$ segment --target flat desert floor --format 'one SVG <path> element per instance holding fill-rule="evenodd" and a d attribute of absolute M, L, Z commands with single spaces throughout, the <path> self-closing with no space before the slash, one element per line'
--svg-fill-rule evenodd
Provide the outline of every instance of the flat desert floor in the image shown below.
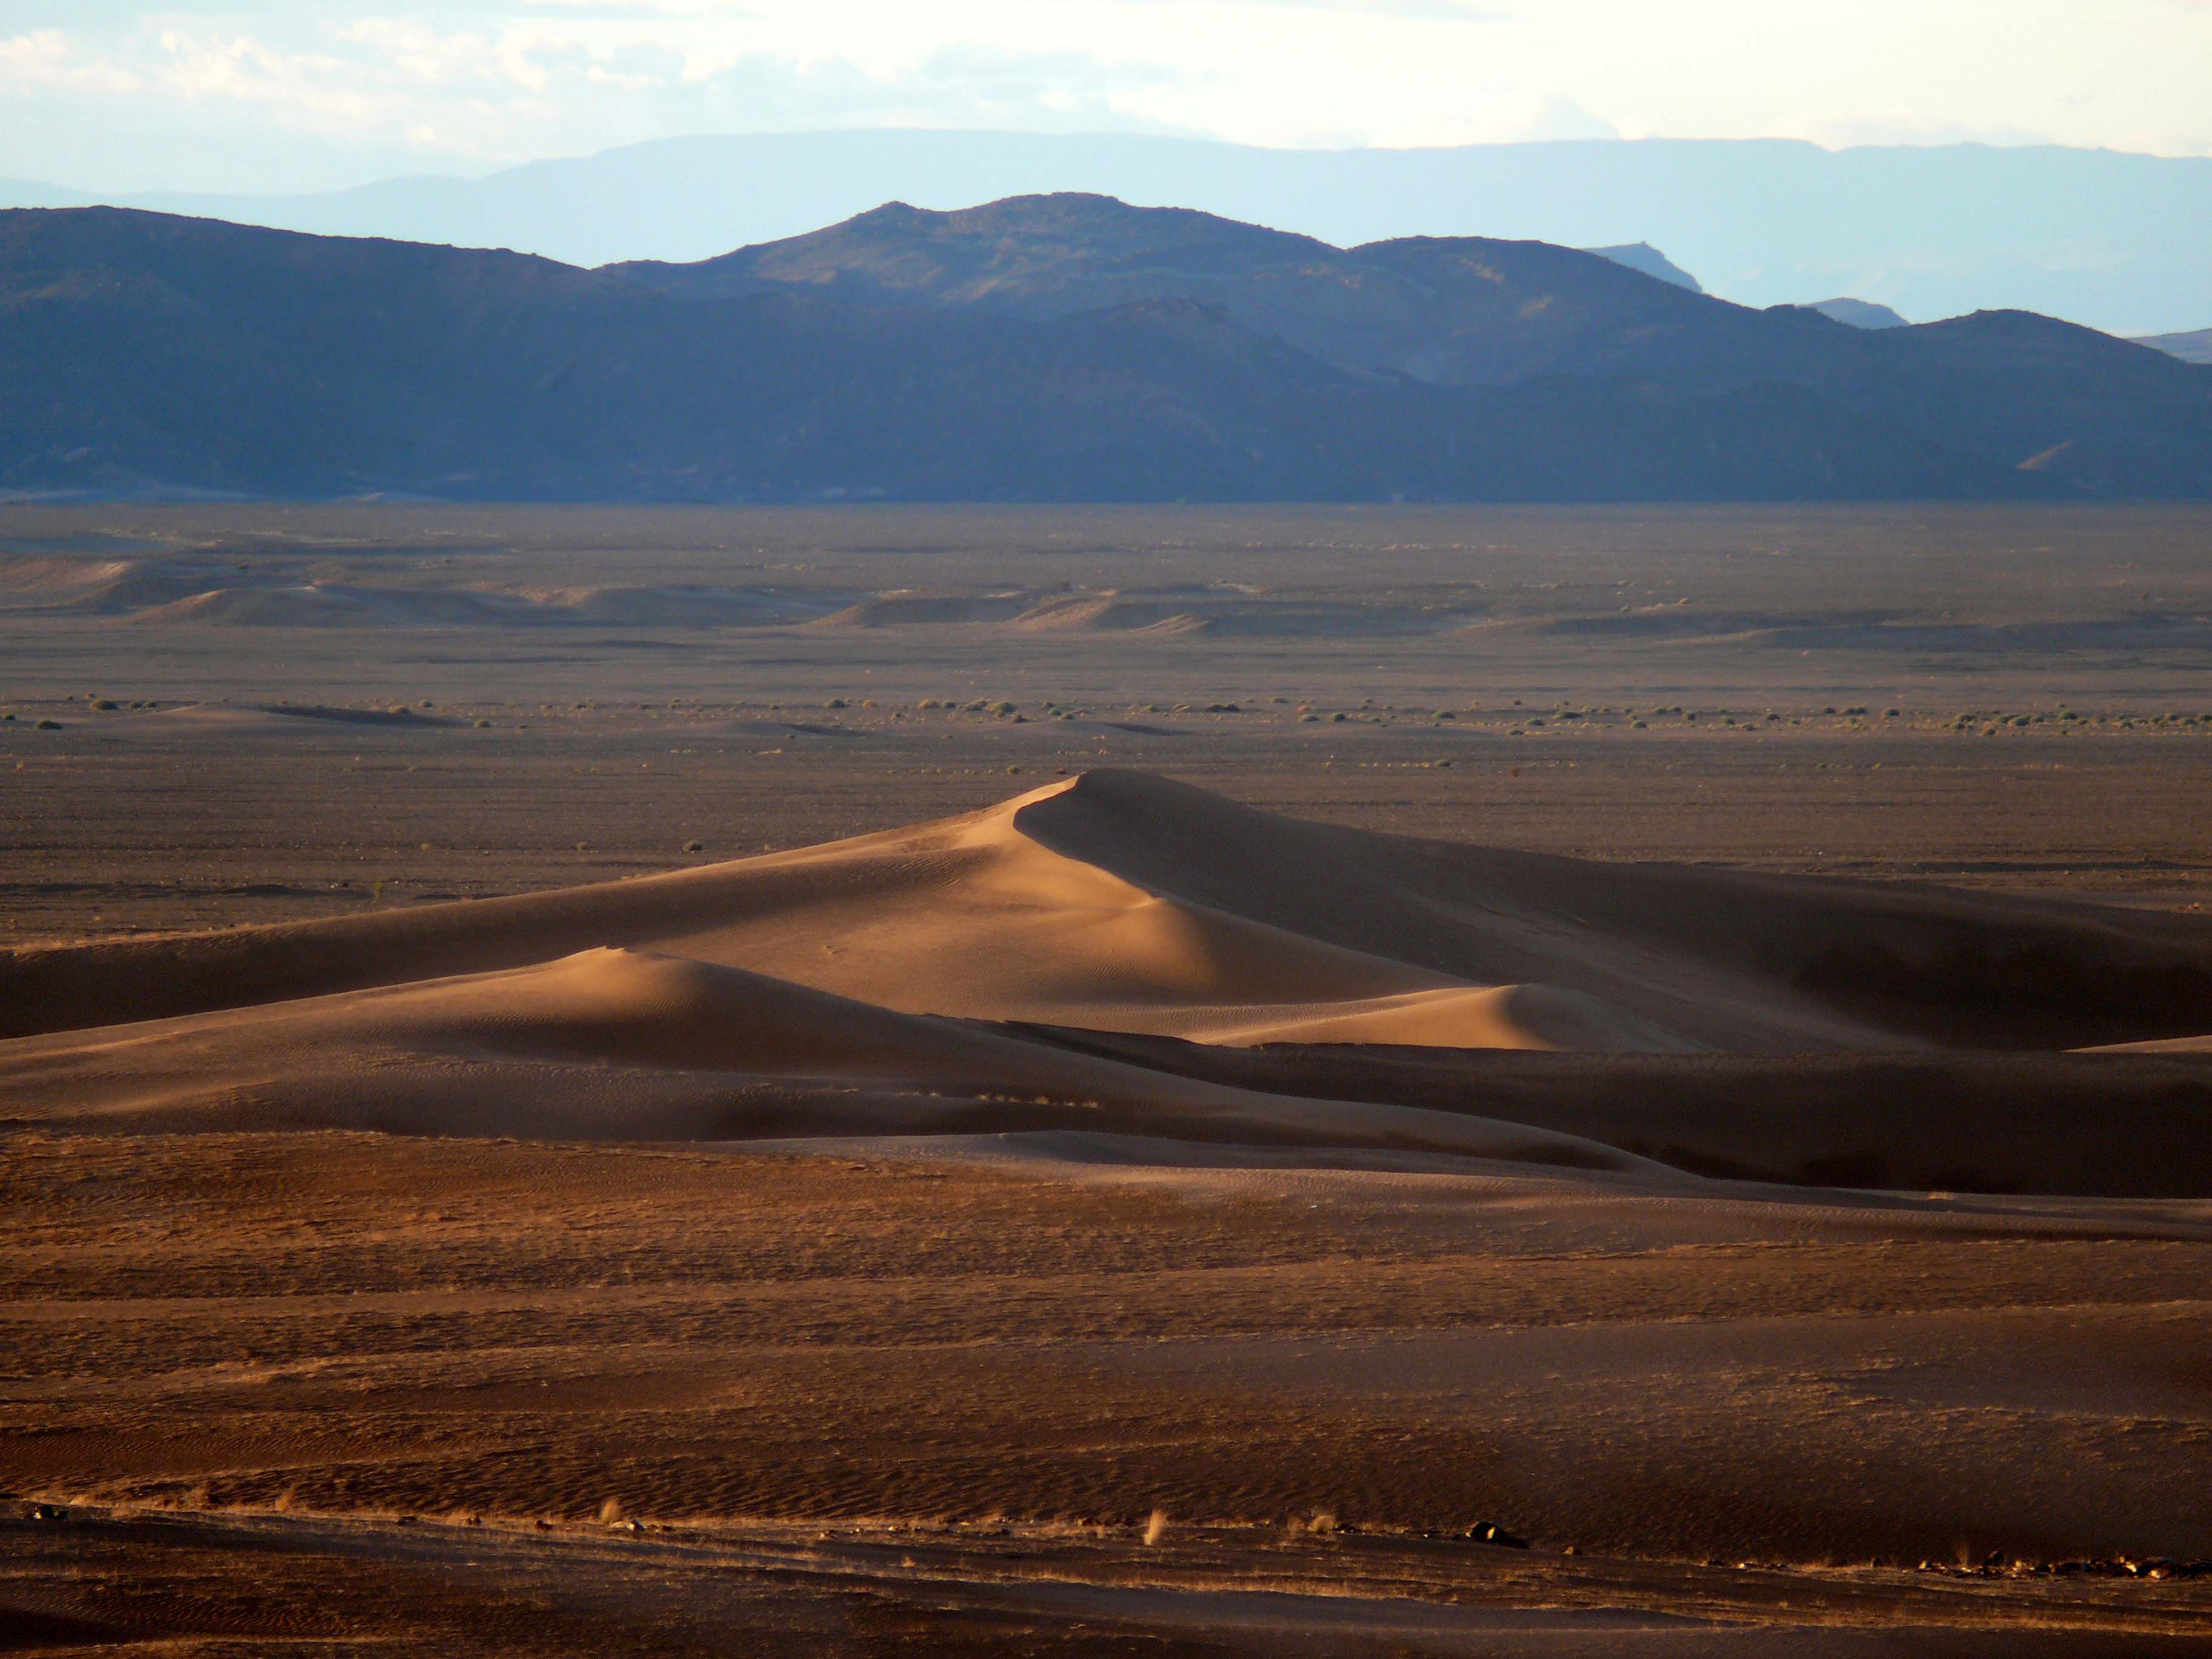
<path fill-rule="evenodd" d="M 160 1653 L 2181 1654 L 2212 1638 L 2212 513 L 2194 509 L 637 511 L 362 506 L 0 507 L 0 1650 Z"/>

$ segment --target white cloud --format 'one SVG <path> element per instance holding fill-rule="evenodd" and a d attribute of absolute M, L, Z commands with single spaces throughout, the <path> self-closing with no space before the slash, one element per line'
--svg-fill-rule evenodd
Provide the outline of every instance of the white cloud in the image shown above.
<path fill-rule="evenodd" d="M 0 40 L 0 85 L 28 90 L 67 91 L 98 97 L 126 95 L 138 90 L 139 80 L 129 69 L 82 50 L 77 41 L 60 29 L 44 29 Z"/>
<path fill-rule="evenodd" d="M 272 106 L 295 118 L 307 115 L 316 126 L 375 118 L 379 106 L 369 91 L 346 84 L 343 60 L 325 55 L 286 52 L 247 36 L 206 34 L 179 29 L 166 29 L 158 35 L 159 53 L 144 77 L 148 83 L 186 101 Z"/>

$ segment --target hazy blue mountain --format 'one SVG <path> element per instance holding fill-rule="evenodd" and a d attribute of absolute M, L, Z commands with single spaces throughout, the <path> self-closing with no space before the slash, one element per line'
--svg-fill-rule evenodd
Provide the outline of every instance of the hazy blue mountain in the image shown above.
<path fill-rule="evenodd" d="M 2212 327 L 2192 331 L 2139 337 L 2136 343 L 2161 351 L 2185 362 L 2198 364 L 2212 364 Z"/>
<path fill-rule="evenodd" d="M 1314 240 L 1186 210 L 1133 207 L 1106 197 L 1064 194 L 1015 198 L 945 214 L 895 203 L 815 232 L 689 264 L 647 263 L 604 267 L 601 273 L 670 295 L 715 300 L 780 291 L 826 297 L 865 308 L 980 311 L 1043 319 L 1168 297 L 1198 300 L 1236 324 L 1343 370 L 1455 386 L 1512 386 L 1553 376 L 1647 384 L 1679 396 L 1714 396 L 1779 382 L 1937 446 L 2008 468 L 2048 454 L 2044 469 L 2092 492 L 2197 493 L 2212 487 L 2212 376 L 2098 331 L 2023 313 L 1984 313 L 1926 327 L 1867 331 L 1805 307 L 1749 308 L 1686 291 L 1586 251 L 1481 238 L 1403 238 L 1340 250 Z"/>
<path fill-rule="evenodd" d="M 1870 334 L 1796 307 L 1759 313 L 1692 294 L 1584 252 L 1540 245 L 1411 239 L 1342 252 L 1254 225 L 1061 197 L 937 216 L 894 205 L 816 234 L 690 266 L 589 271 L 514 252 L 330 238 L 101 208 L 0 214 L 0 490 L 18 494 L 407 495 L 532 500 L 1523 500 L 1893 499 L 2212 493 L 2212 371 L 2051 319 L 1999 313 Z M 1390 363 L 1432 330 L 1426 378 Z M 1272 311 L 1255 297 L 1312 264 Z"/>
<path fill-rule="evenodd" d="M 313 231 L 525 250 L 586 265 L 640 258 L 685 261 L 794 234 L 893 199 L 943 210 L 1015 195 L 1074 191 L 1197 209 L 1348 246 L 1411 235 L 1478 235 L 1586 247 L 1648 242 L 1663 247 L 1715 294 L 1759 307 L 1850 293 L 1929 319 L 1985 308 L 2029 309 L 2128 335 L 2196 327 L 2212 309 L 2212 159 L 2164 159 L 2097 150 L 1966 145 L 1826 149 L 1792 141 L 1576 141 L 1413 150 L 1273 150 L 1160 137 L 872 131 L 680 138 L 516 167 L 478 179 L 404 179 L 312 198 L 161 197 L 125 204 Z"/>
<path fill-rule="evenodd" d="M 1812 303 L 1808 307 L 1835 320 L 1857 328 L 1876 330 L 1908 326 L 1907 319 L 1888 307 L 1849 297 L 1840 296 Z"/>
<path fill-rule="evenodd" d="M 95 197 L 34 181 L 0 179 L 0 206 L 20 208 L 52 208 L 91 205 L 96 201 Z"/>
<path fill-rule="evenodd" d="M 1235 321 L 1346 369 L 1449 384 L 1506 384 L 1547 374 L 1632 375 L 1706 391 L 1759 378 L 1795 378 L 1856 353 L 1855 337 L 1816 317 L 1778 318 L 1698 296 L 1592 253 L 1540 243 L 1410 237 L 1342 251 L 1316 240 L 1185 210 L 1134 207 L 1105 196 L 1063 193 L 1018 198 L 945 213 L 893 203 L 817 231 L 684 265 L 647 261 L 602 267 L 603 274 L 686 298 L 729 297 L 783 289 L 866 307 L 987 307 L 1043 319 L 1173 295 L 1220 307 Z"/>
<path fill-rule="evenodd" d="M 1659 250 L 1643 241 L 1631 244 L 1591 248 L 1583 250 L 1695 293 L 1705 292 L 1695 276 L 1676 266 Z"/>

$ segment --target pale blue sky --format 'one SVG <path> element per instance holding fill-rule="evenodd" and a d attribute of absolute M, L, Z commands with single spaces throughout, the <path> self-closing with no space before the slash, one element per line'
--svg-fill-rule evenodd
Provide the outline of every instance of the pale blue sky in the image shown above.
<path fill-rule="evenodd" d="M 885 125 L 1182 132 L 1270 145 L 1429 145 L 1548 137 L 1797 137 L 1825 143 L 2042 141 L 2177 155 L 2212 153 L 2212 0 L 1835 0 L 1817 8 L 1747 0 L 391 0 L 370 6 L 290 0 L 191 0 L 157 8 L 112 0 L 0 0 L 0 175 L 100 189 L 317 190 L 403 172 L 481 173 L 513 162 L 687 133 Z"/>

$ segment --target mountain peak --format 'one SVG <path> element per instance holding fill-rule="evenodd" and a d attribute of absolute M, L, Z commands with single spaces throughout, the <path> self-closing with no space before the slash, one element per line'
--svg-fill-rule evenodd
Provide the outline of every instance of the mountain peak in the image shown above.
<path fill-rule="evenodd" d="M 985 301 L 1041 313 L 1060 313 L 1127 303 L 1230 268 L 1247 269 L 1256 261 L 1339 257 L 1339 251 L 1310 239 L 1187 209 L 1139 206 L 1085 191 L 1012 196 L 969 208 L 937 211 L 893 201 L 819 230 L 690 264 L 637 263 L 605 268 L 629 280 L 696 298 L 752 293 L 771 285 L 801 285 L 867 306 L 959 305 Z"/>
<path fill-rule="evenodd" d="M 1662 252 L 1645 240 L 1631 244 L 1589 248 L 1582 250 L 1698 295 L 1705 291 L 1696 277 L 1674 264 Z"/>
<path fill-rule="evenodd" d="M 1887 306 L 1847 296 L 1839 296 L 1812 303 L 1807 308 L 1819 312 L 1834 320 L 1860 329 L 1880 330 L 1909 326 L 1908 319 Z"/>
<path fill-rule="evenodd" d="M 980 242 L 1010 237 L 1041 239 L 1055 252 L 1097 255 L 1210 245 L 1260 247 L 1328 247 L 1314 240 L 1187 208 L 1135 205 L 1106 194 L 1065 191 L 1012 196 L 957 210 L 933 210 L 895 201 L 815 232 L 735 252 L 724 260 L 750 258 L 757 261 L 851 246 L 866 238 L 909 236 L 939 243 Z"/>

